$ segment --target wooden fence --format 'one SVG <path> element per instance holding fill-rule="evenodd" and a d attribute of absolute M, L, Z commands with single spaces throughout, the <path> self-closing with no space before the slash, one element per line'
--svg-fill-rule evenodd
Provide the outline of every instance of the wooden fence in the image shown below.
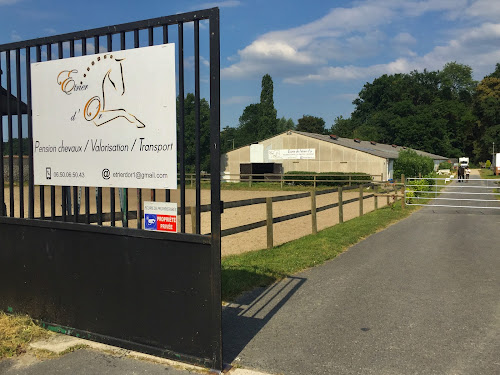
<path fill-rule="evenodd" d="M 347 186 L 335 188 L 281 196 L 248 199 L 244 200 L 225 202 L 221 204 L 224 210 L 234 208 L 249 206 L 257 204 L 265 204 L 266 214 L 266 219 L 259 221 L 231 228 L 222 229 L 221 234 L 222 237 L 236 234 L 263 227 L 267 227 L 267 248 L 273 248 L 273 225 L 282 222 L 306 216 L 311 216 L 311 233 L 317 233 L 317 213 L 333 208 L 338 207 L 338 219 L 339 223 L 344 223 L 343 210 L 343 206 L 350 203 L 359 202 L 359 216 L 364 215 L 364 205 L 363 203 L 365 199 L 374 198 L 374 209 L 377 210 L 379 197 L 386 197 L 388 206 L 392 198 L 393 202 L 404 196 L 404 184 L 398 183 L 373 183 L 365 184 L 357 186 Z M 309 197 L 311 201 L 311 209 L 295 213 L 277 217 L 273 217 L 273 203 L 306 198 Z M 316 197 L 321 195 L 334 193 L 338 192 L 338 202 L 317 207 L 316 201 Z M 191 219 L 193 234 L 196 227 L 195 207 L 188 207 L 186 213 L 191 215 Z M 343 192 L 354 190 L 359 190 L 359 197 L 343 200 Z M 211 210 L 210 204 L 200 206 L 201 212 L 207 212 Z M 373 188 L 373 193 L 365 195 L 364 192 L 368 188 Z M 406 206 L 403 198 L 401 202 L 403 208 Z M 401 186 L 401 193 L 397 192 Z"/>

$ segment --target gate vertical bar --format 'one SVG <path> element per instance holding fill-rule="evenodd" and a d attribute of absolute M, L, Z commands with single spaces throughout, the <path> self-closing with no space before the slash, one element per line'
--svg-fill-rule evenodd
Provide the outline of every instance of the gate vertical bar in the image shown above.
<path fill-rule="evenodd" d="M 10 217 L 14 217 L 14 180 L 13 175 L 14 171 L 13 164 L 13 129 L 11 107 L 11 103 L 10 103 L 12 91 L 11 82 L 11 59 L 10 50 L 6 50 L 6 63 L 7 85 L 7 97 L 6 101 L 7 109 L 8 132 L 9 152 L 9 214 Z"/>
<path fill-rule="evenodd" d="M 66 220 L 67 205 L 68 203 L 67 201 L 69 197 L 70 199 L 69 192 L 69 187 L 65 186 L 61 186 L 61 195 L 62 203 L 61 201 L 62 213 L 62 221 L 65 222 Z M 62 59 L 63 57 L 63 44 L 62 42 L 58 42 L 58 59 Z"/>
<path fill-rule="evenodd" d="M 184 138 L 185 134 L 184 123 L 184 60 L 183 37 L 183 24 L 181 21 L 178 25 L 178 58 L 179 80 L 179 124 L 179 141 L 178 141 L 180 173 L 180 204 L 181 208 L 180 212 L 181 220 L 181 233 L 185 233 L 185 163 Z"/>
<path fill-rule="evenodd" d="M 115 196 L 116 196 L 114 187 L 109 188 L 110 200 L 110 213 L 111 219 L 110 217 L 111 222 L 111 226 L 115 226 L 116 225 L 116 221 L 115 210 L 116 210 L 115 203 Z M 107 34 L 107 50 L 108 52 L 112 52 L 112 34 Z"/>
<path fill-rule="evenodd" d="M 39 185 L 40 203 L 40 217 L 41 219 L 45 219 L 45 190 L 43 185 Z M 41 62 L 41 46 L 37 44 L 36 49 L 36 60 L 37 62 Z"/>
<path fill-rule="evenodd" d="M 96 190 L 96 203 L 97 217 L 98 225 L 102 225 L 103 224 L 102 211 L 102 187 L 98 187 Z M 95 36 L 94 39 L 94 54 L 99 54 L 100 47 L 100 43 L 99 36 Z"/>
<path fill-rule="evenodd" d="M 3 145 L 3 116 L 0 112 L 0 169 L 2 172 L 2 177 L 0 180 L 0 216 L 6 216 L 6 212 L 4 212 L 4 206 L 5 202 L 4 191 L 5 188 L 4 183 L 4 160 L 3 156 L 4 152 Z M 0 87 L 2 87 L 2 73 L 3 75 L 1 60 L 1 52 L 0 55 Z"/>
<path fill-rule="evenodd" d="M 55 203 L 56 197 L 55 190 L 55 186 L 51 186 L 50 188 L 51 202 L 51 220 L 55 221 L 55 215 L 56 217 L 55 210 Z M 52 59 L 52 46 L 49 42 L 46 46 L 47 50 L 47 61 L 53 60 Z"/>
<path fill-rule="evenodd" d="M 212 300 L 214 304 L 212 308 L 213 317 L 212 336 L 212 342 L 220 344 L 214 348 L 213 359 L 214 357 L 214 367 L 221 370 L 223 366 L 222 357 L 222 341 L 221 292 L 221 212 L 220 189 L 220 42 L 219 9 L 215 8 L 210 18 L 209 30 L 210 36 L 210 137 L 211 143 L 210 147 L 211 153 L 211 225 L 212 274 Z"/>
<path fill-rule="evenodd" d="M 79 217 L 80 208 L 78 196 L 78 191 L 79 187 L 75 186 L 73 186 L 73 220 L 76 224 L 79 220 L 78 215 Z M 70 44 L 70 57 L 74 57 L 75 55 L 75 41 L 71 39 Z"/>
<path fill-rule="evenodd" d="M 137 188 L 137 217 L 136 221 L 137 229 L 141 229 L 142 227 L 142 190 L 141 188 Z M 134 31 L 134 48 L 139 48 L 139 30 L 137 29 L 135 30 Z"/>
<path fill-rule="evenodd" d="M 29 184 L 28 191 L 28 217 L 33 220 L 34 216 L 34 185 L 33 142 L 33 136 L 32 129 L 33 131 L 32 116 L 32 103 L 31 80 L 31 48 L 27 46 L 25 50 L 26 66 L 26 78 L 27 100 L 27 109 L 28 131 L 28 158 L 29 162 L 28 165 L 29 169 L 28 184 Z"/>
<path fill-rule="evenodd" d="M 128 188 L 123 188 L 125 189 L 121 189 L 122 193 L 120 201 L 121 210 L 122 214 L 122 226 L 124 227 L 128 227 Z M 120 49 L 124 51 L 126 47 L 125 32 L 120 32 Z"/>
<path fill-rule="evenodd" d="M 21 68 L 20 51 L 19 47 L 16 51 L 16 98 L 17 96 L 16 104 L 18 128 L 18 153 L 19 191 L 19 207 L 20 213 L 19 217 L 24 219 L 24 186 L 23 145 L 22 128 L 23 120 L 22 122 L 21 101 Z"/>
<path fill-rule="evenodd" d="M 168 42 L 168 27 L 169 26 L 165 25 L 163 27 L 163 44 L 167 44 Z M 171 199 L 170 194 L 170 189 L 166 189 L 165 192 L 165 200 L 166 202 L 170 202 Z"/>
<path fill-rule="evenodd" d="M 149 46 L 153 46 L 154 44 L 154 31 L 153 27 L 149 27 L 148 30 L 148 44 Z M 150 192 L 150 197 L 151 201 L 155 201 L 156 199 L 156 191 L 155 189 L 151 189 Z"/>
<path fill-rule="evenodd" d="M 196 229 L 195 234 L 201 234 L 201 213 L 200 209 L 201 203 L 201 191 L 200 156 L 200 84 L 200 68 L 199 35 L 199 20 L 195 20 L 194 25 L 195 62 L 195 143 L 196 143 L 195 147 L 196 151 L 195 158 L 196 188 Z"/>
<path fill-rule="evenodd" d="M 85 187 L 84 189 L 85 203 L 85 222 L 86 224 L 90 224 L 90 191 L 89 187 Z M 88 55 L 87 54 L 87 47 L 86 38 L 82 38 L 81 40 L 82 48 L 82 56 Z"/>

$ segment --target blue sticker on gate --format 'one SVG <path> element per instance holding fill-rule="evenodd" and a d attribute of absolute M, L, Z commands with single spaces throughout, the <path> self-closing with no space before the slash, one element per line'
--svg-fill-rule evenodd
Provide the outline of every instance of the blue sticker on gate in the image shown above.
<path fill-rule="evenodd" d="M 145 229 L 148 230 L 157 230 L 157 215 L 155 214 L 145 214 Z"/>

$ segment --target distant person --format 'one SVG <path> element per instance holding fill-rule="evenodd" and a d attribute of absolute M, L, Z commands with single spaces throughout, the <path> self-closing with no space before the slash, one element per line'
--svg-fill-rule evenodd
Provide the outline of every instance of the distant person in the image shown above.
<path fill-rule="evenodd" d="M 465 168 L 465 172 L 466 180 L 468 180 L 469 179 L 471 171 L 469 167 L 467 166 L 466 170 Z"/>
<path fill-rule="evenodd" d="M 461 181 L 464 177 L 464 170 L 463 166 L 459 166 L 458 169 L 458 182 L 463 182 Z"/>

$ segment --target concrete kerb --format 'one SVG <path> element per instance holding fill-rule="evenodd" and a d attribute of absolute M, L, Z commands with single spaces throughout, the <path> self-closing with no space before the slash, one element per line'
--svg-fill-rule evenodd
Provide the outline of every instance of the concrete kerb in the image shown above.
<path fill-rule="evenodd" d="M 61 334 L 55 334 L 46 339 L 40 340 L 30 343 L 31 348 L 37 350 L 43 350 L 51 352 L 57 355 L 61 355 L 76 347 L 85 347 L 119 357 L 126 357 L 139 360 L 144 360 L 172 367 L 181 370 L 185 370 L 191 373 L 210 374 L 218 374 L 221 372 L 215 371 L 211 371 L 201 367 L 190 365 L 185 363 L 154 356 L 121 348 L 79 338 Z M 222 372 L 225 374 L 238 375 L 272 375 L 270 374 L 248 369 L 230 367 Z"/>

